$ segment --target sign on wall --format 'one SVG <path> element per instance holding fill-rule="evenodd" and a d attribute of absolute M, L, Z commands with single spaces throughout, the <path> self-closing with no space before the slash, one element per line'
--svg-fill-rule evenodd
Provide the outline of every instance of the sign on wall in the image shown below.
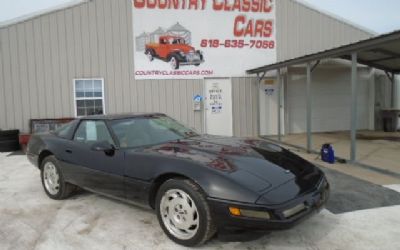
<path fill-rule="evenodd" d="M 244 76 L 245 70 L 276 62 L 275 0 L 132 0 L 133 12 L 134 54 L 135 79 L 201 79 L 207 77 L 221 77 Z"/>
<path fill-rule="evenodd" d="M 205 130 L 206 134 L 215 135 L 229 136 L 233 136 L 233 119 L 232 96 L 232 86 L 231 79 L 221 79 L 206 79 L 205 82 Z"/>
<path fill-rule="evenodd" d="M 214 83 L 212 87 L 213 88 L 208 89 L 208 96 L 209 104 L 211 111 L 212 114 L 220 114 L 222 110 L 223 106 L 222 98 L 223 94 L 223 91 L 220 87 L 218 83 Z"/>

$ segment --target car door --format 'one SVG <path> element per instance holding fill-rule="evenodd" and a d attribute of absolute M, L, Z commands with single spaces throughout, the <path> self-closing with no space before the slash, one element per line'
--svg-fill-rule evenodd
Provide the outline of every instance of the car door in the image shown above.
<path fill-rule="evenodd" d="M 100 193 L 122 198 L 125 198 L 124 189 L 124 181 L 123 177 L 124 173 L 123 165 L 124 155 L 120 150 L 116 149 L 111 152 L 100 151 L 93 148 L 96 143 L 102 142 L 106 142 L 112 145 L 116 145 L 105 122 L 101 120 L 82 120 L 79 125 L 74 135 L 69 148 L 66 149 L 66 153 L 70 155 L 69 159 L 75 167 L 76 173 L 74 178 L 78 184 L 84 188 Z"/>
<path fill-rule="evenodd" d="M 166 39 L 163 39 L 159 45 L 159 56 L 162 58 L 166 58 L 169 52 L 169 45 L 170 47 L 168 39 L 164 38 Z"/>
<path fill-rule="evenodd" d="M 144 151 L 147 146 L 152 144 L 152 140 L 151 131 L 149 131 L 148 122 L 147 118 L 130 118 L 132 119 L 115 120 L 110 122 L 110 127 L 115 135 L 119 142 L 120 151 L 125 153 L 124 169 L 125 181 L 125 187 L 126 199 L 127 199 L 137 204 L 148 205 L 148 200 L 151 184 L 150 178 L 142 178 L 144 177 L 143 173 L 150 171 L 151 173 L 152 160 L 154 156 Z"/>

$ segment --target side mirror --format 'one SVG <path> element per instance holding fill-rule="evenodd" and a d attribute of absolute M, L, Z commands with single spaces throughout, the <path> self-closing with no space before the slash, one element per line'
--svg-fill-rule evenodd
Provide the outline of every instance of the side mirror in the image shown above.
<path fill-rule="evenodd" d="M 92 145 L 91 148 L 94 151 L 102 151 L 107 155 L 111 156 L 114 155 L 115 149 L 114 145 L 113 145 L 106 141 L 99 141 L 101 142 L 97 142 Z"/>

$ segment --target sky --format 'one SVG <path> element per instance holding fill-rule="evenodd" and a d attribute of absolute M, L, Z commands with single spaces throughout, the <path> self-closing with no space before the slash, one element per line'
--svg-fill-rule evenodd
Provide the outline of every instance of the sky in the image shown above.
<path fill-rule="evenodd" d="M 379 34 L 386 33 L 395 30 L 400 29 L 400 15 L 398 14 L 400 10 L 400 0 L 300 0 L 310 4 L 322 10 L 327 11 L 350 21 L 354 23 L 362 26 Z M 0 0 L 0 22 L 1 22 L 34 12 L 44 9 L 53 7 L 62 4 L 70 2 L 72 0 Z"/>
<path fill-rule="evenodd" d="M 399 13 L 400 9 L 400 0 L 301 0 L 320 9 L 331 13 L 346 19 L 354 23 L 380 34 L 389 32 L 400 29 L 400 17 Z"/>

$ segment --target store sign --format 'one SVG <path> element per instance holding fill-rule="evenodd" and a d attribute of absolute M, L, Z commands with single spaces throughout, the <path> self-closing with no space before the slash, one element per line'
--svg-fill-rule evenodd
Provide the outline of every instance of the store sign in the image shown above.
<path fill-rule="evenodd" d="M 220 87 L 218 83 L 214 83 L 212 87 L 213 88 L 210 88 L 208 92 L 209 106 L 211 110 L 211 114 L 219 114 L 222 112 L 223 106 L 223 100 L 222 95 L 223 97 L 223 91 Z"/>
<path fill-rule="evenodd" d="M 276 62 L 275 0 L 132 0 L 133 17 L 134 51 L 134 73 L 136 79 L 201 79 L 207 77 L 221 77 L 244 76 L 245 70 Z"/>

